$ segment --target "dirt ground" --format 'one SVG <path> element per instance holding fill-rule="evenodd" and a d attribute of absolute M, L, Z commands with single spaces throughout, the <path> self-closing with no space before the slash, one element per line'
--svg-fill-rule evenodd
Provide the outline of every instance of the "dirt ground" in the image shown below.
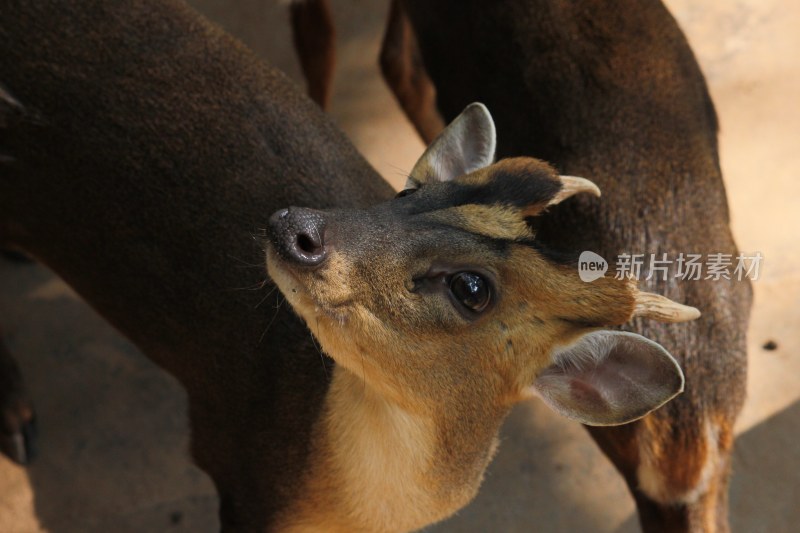
<path fill-rule="evenodd" d="M 27 471 L 0 458 L 0 532 L 65 531 L 217 531 L 216 498 L 209 479 L 188 461 L 185 397 L 175 380 L 158 370 L 72 293 L 64 284 L 41 267 L 1 261 L 0 266 L 0 317 L 10 349 L 17 355 L 38 408 L 40 427 L 40 458 Z M 755 284 L 755 302 L 749 335 L 749 398 L 739 423 L 731 493 L 732 523 L 735 532 L 794 532 L 800 522 L 800 401 L 800 248 L 796 230 L 800 221 L 800 82 L 800 3 L 776 0 L 668 0 L 668 6 L 686 31 L 707 76 L 721 121 L 721 156 L 739 249 L 764 254 L 761 277 Z M 560 418 L 536 402 L 516 408 L 504 428 L 500 451 L 475 502 L 432 531 L 579 531 L 626 532 L 638 530 L 633 503 L 618 475 L 578 424 Z M 339 68 L 331 114 L 384 177 L 399 185 L 423 147 L 380 80 L 376 61 L 388 0 L 334 0 L 339 31 Z M 285 6 L 269 0 L 193 0 L 194 5 L 299 81 L 300 77 L 290 44 Z M 762 348 L 768 340 L 778 344 L 774 351 Z"/>

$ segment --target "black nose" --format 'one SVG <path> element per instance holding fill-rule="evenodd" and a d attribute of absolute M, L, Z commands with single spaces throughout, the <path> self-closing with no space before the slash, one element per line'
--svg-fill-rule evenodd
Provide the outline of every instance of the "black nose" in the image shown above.
<path fill-rule="evenodd" d="M 326 256 L 326 249 L 324 239 L 325 221 L 321 212 L 304 208 L 291 207 L 277 211 L 271 216 L 269 221 L 270 237 L 276 251 L 284 259 L 305 266 L 315 266 L 320 264 Z"/>

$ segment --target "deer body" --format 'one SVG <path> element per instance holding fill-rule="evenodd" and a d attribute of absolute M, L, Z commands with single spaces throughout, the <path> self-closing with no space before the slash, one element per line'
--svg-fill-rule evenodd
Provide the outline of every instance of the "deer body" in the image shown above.
<path fill-rule="evenodd" d="M 673 260 L 684 253 L 736 255 L 717 152 L 717 119 L 703 76 L 680 29 L 661 2 L 539 1 L 466 2 L 401 0 L 417 38 L 425 66 L 436 88 L 438 109 L 450 121 L 468 103 L 479 99 L 491 109 L 498 128 L 498 157 L 527 155 L 542 158 L 564 173 L 591 178 L 605 194 L 602 200 L 579 197 L 558 207 L 539 220 L 537 237 L 545 248 L 568 255 L 589 249 L 611 261 L 621 253 L 666 254 Z M 625 328 L 660 342 L 675 355 L 686 373 L 686 392 L 663 408 L 633 424 L 612 428 L 590 428 L 591 434 L 627 480 L 646 530 L 727 530 L 727 483 L 734 422 L 744 399 L 746 359 L 745 335 L 751 299 L 748 281 L 676 281 L 674 268 L 667 281 L 642 279 L 639 287 L 699 306 L 704 316 L 694 323 L 667 326 L 636 321 Z"/>
<path fill-rule="evenodd" d="M 246 290 L 264 283 L 263 250 L 258 234 L 274 209 L 292 203 L 363 206 L 388 197 L 392 192 L 331 123 L 279 73 L 264 66 L 254 55 L 178 1 L 116 1 L 112 2 L 4 2 L 0 10 L 0 220 L 0 242 L 22 248 L 59 274 L 149 357 L 178 378 L 189 394 L 193 458 L 213 479 L 221 497 L 222 524 L 225 529 L 262 530 L 269 528 L 277 511 L 299 495 L 297 482 L 308 461 L 312 426 L 319 414 L 329 380 L 305 326 L 284 305 L 276 311 L 273 299 L 259 306 L 271 289 Z M 20 420 L 4 420 L 4 431 L 20 431 Z"/>

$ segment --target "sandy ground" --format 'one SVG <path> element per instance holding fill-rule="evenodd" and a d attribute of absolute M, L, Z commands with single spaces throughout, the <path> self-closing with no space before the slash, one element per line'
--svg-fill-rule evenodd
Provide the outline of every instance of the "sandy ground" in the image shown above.
<path fill-rule="evenodd" d="M 10 349 L 18 356 L 40 416 L 40 458 L 26 471 L 0 458 L 0 531 L 216 531 L 216 497 L 206 476 L 190 463 L 185 452 L 188 441 L 184 395 L 173 379 L 158 370 L 98 317 L 61 282 L 40 267 L 0 262 L 0 317 Z M 749 337 L 750 364 L 749 399 L 739 424 L 731 493 L 733 529 L 741 532 L 794 531 L 800 521 L 800 452 L 800 332 L 800 248 L 795 229 L 800 223 L 800 148 L 800 3 L 775 0 L 734 0 L 699 2 L 672 0 L 666 2 L 687 32 L 707 76 L 721 120 L 722 161 L 738 244 L 743 251 L 759 251 L 765 256 L 761 278 L 754 284 L 756 297 Z M 516 408 L 504 428 L 501 449 L 475 502 L 433 531 L 580 531 L 625 532 L 638 530 L 632 502 L 622 482 L 579 425 L 561 419 L 536 402 Z M 332 115 L 383 176 L 398 185 L 423 148 L 379 78 L 375 60 L 387 9 L 387 0 L 334 0 L 340 36 L 340 60 Z M 300 74 L 290 47 L 284 7 L 264 0 L 194 0 L 195 5 L 297 80 Z M 778 345 L 775 351 L 761 348 L 770 339 Z"/>

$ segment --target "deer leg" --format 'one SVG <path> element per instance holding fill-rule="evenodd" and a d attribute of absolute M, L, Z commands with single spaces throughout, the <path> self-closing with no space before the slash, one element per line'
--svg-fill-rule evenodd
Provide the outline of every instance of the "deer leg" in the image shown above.
<path fill-rule="evenodd" d="M 18 365 L 6 348 L 0 336 L 0 451 L 16 463 L 24 465 L 30 463 L 34 456 L 35 448 L 36 429 L 34 411 L 26 395 L 21 374 Z"/>
<path fill-rule="evenodd" d="M 5 346 L 0 331 L 0 452 L 19 464 L 28 464 L 34 456 L 35 424 L 34 412 L 25 392 L 21 375 L 18 365 Z M 0 83 L 0 171 L 4 170 L 5 165 L 14 161 L 14 157 L 6 150 L 5 143 L 7 132 L 20 122 L 25 113 L 23 106 Z M 7 239 L 3 232 L 5 219 L 0 219 L 0 254 L 7 259 L 18 261 L 30 261 L 28 257 L 12 248 L 6 247 Z"/>
<path fill-rule="evenodd" d="M 436 90 L 425 69 L 415 36 L 409 21 L 398 0 L 392 0 L 389 17 L 380 55 L 380 65 L 383 76 L 404 111 L 424 141 L 428 144 L 444 129 L 444 122 L 436 109 Z"/>
<path fill-rule="evenodd" d="M 731 420 L 702 416 L 689 420 L 669 416 L 667 407 L 631 424 L 615 427 L 593 427 L 588 429 L 594 439 L 623 475 L 636 502 L 640 523 L 644 532 L 709 532 L 724 533 L 728 531 L 728 484 L 733 437 Z"/>
<path fill-rule="evenodd" d="M 335 29 L 329 0 L 293 0 L 290 5 L 290 16 L 293 34 L 294 45 L 297 52 L 302 70 L 307 82 L 308 94 L 321 108 L 326 109 L 330 102 L 335 61 Z"/>

